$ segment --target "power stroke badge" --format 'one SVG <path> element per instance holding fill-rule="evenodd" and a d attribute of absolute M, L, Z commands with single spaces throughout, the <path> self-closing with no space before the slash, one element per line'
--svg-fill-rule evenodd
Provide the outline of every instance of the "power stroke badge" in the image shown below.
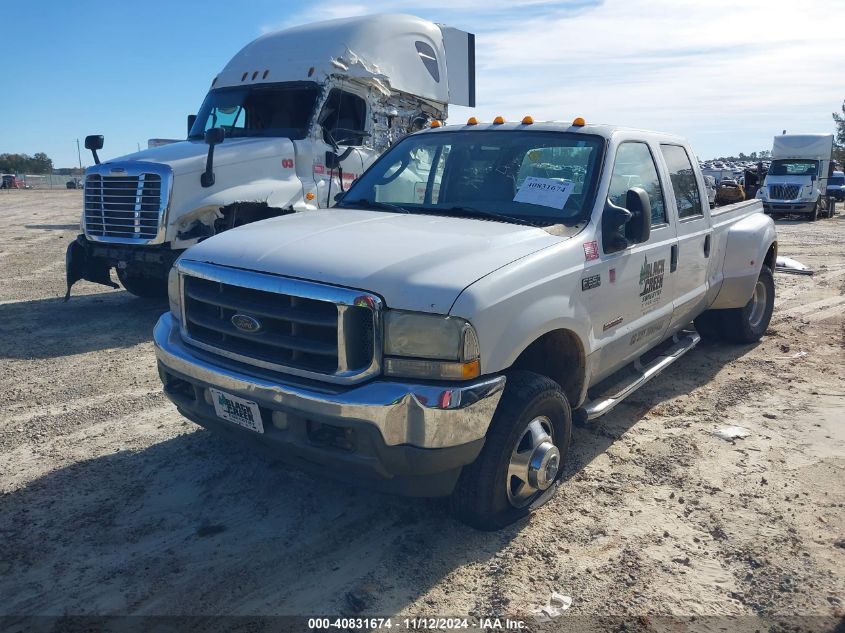
<path fill-rule="evenodd" d="M 640 291 L 639 295 L 643 310 L 647 310 L 655 306 L 659 301 L 662 290 L 664 278 L 665 258 L 649 263 L 646 256 L 641 268 L 639 281 Z"/>

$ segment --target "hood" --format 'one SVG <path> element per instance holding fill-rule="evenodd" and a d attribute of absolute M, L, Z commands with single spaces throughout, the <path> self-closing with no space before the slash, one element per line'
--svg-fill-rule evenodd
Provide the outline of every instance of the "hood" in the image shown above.
<path fill-rule="evenodd" d="M 329 209 L 285 216 L 250 224 L 219 234 L 192 247 L 183 257 L 191 260 L 275 274 L 358 289 L 381 295 L 388 307 L 445 314 L 464 288 L 502 266 L 566 239 L 538 228 L 484 220 L 346 209 Z"/>
<path fill-rule="evenodd" d="M 209 147 L 202 140 L 186 140 L 157 147 L 130 154 L 106 161 L 103 163 L 142 161 L 169 165 L 176 175 L 204 172 Z M 294 147 L 291 139 L 276 137 L 260 137 L 256 138 L 228 138 L 214 148 L 214 169 L 233 164 L 270 158 L 275 159 L 281 156 L 294 157 Z"/>

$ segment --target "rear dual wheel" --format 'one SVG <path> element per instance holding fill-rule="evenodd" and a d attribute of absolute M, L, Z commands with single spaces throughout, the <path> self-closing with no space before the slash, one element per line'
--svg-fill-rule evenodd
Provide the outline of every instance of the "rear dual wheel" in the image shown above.
<path fill-rule="evenodd" d="M 694 320 L 696 329 L 703 338 L 723 340 L 735 343 L 746 344 L 758 341 L 763 335 L 768 327 L 772 316 L 775 294 L 774 278 L 771 269 L 764 265 L 761 270 L 752 295 L 747 304 L 741 308 L 706 311 Z"/>
<path fill-rule="evenodd" d="M 487 434 L 484 447 L 475 462 L 464 468 L 451 499 L 452 512 L 461 521 L 475 528 L 486 531 L 499 529 L 518 520 L 544 504 L 552 497 L 564 465 L 571 437 L 572 416 L 569 404 L 559 385 L 547 377 L 528 371 L 513 371 L 508 374 L 505 390 Z"/>

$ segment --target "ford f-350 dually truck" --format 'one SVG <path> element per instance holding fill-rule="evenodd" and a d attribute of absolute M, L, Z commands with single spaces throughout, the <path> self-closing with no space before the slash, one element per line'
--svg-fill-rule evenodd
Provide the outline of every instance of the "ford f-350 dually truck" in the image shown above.
<path fill-rule="evenodd" d="M 776 229 L 756 199 L 711 210 L 693 149 L 677 136 L 601 125 L 536 123 L 528 116 L 522 122 L 439 126 L 407 137 L 385 153 L 348 191 L 333 210 L 286 216 L 248 225 L 209 239 L 185 252 L 169 276 L 170 309 L 155 326 L 154 339 L 163 389 L 182 414 L 203 426 L 253 440 L 289 463 L 419 496 L 450 495 L 456 516 L 479 529 L 496 529 L 523 516 L 549 499 L 564 469 L 573 417 L 587 420 L 605 413 L 708 336 L 746 344 L 761 338 L 773 312 Z"/>
<path fill-rule="evenodd" d="M 190 116 L 187 140 L 159 144 L 144 151 L 101 162 L 96 152 L 103 147 L 103 137 L 87 137 L 86 147 L 93 150 L 96 165 L 86 170 L 81 225 L 83 232 L 67 249 L 67 297 L 73 284 L 81 279 L 116 287 L 109 272 L 115 267 L 120 282 L 129 292 L 141 296 L 165 296 L 167 274 L 174 260 L 188 247 L 232 227 L 288 213 L 325 208 L 390 145 L 403 136 L 447 117 L 449 103 L 475 106 L 474 41 L 472 34 L 408 15 L 383 14 L 314 23 L 264 35 L 240 50 L 216 77 L 196 116 Z"/>

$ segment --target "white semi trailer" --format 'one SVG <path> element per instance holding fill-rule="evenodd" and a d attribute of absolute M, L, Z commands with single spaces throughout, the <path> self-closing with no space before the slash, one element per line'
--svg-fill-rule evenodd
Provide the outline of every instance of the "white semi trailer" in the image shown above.
<path fill-rule="evenodd" d="M 93 151 L 96 165 L 86 171 L 81 233 L 67 251 L 67 290 L 80 279 L 117 287 L 109 273 L 114 267 L 124 288 L 139 296 L 165 295 L 167 274 L 176 258 L 189 246 L 229 228 L 288 213 L 325 208 L 386 149 L 403 136 L 447 117 L 448 104 L 475 106 L 474 35 L 409 15 L 382 14 L 310 24 L 264 35 L 241 49 L 214 79 L 197 115 L 188 116 L 188 138 L 177 142 L 155 144 L 146 150 L 100 163 L 97 153 L 103 146 L 103 136 L 88 136 L 85 147 Z"/>

